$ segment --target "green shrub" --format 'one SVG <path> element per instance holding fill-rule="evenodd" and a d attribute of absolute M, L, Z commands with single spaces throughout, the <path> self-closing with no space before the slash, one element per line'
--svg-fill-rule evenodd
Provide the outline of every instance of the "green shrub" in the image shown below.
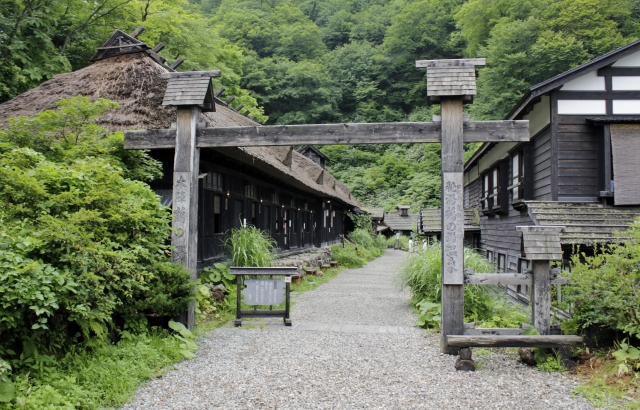
<path fill-rule="evenodd" d="M 640 337 L 640 289 L 638 285 L 640 281 L 640 220 L 636 220 L 624 234 L 630 238 L 618 244 L 612 244 L 596 249 L 595 256 L 588 256 L 583 253 L 576 253 L 572 258 L 572 267 L 569 283 L 563 291 L 568 302 L 573 304 L 572 321 L 576 328 L 585 329 L 591 326 L 595 326 L 619 330 L 636 337 Z"/>
<path fill-rule="evenodd" d="M 251 225 L 246 225 L 239 229 L 232 229 L 228 231 L 225 240 L 224 245 L 232 260 L 232 266 L 247 267 L 270 267 L 276 257 L 276 243 L 267 232 L 261 230 Z"/>
<path fill-rule="evenodd" d="M 399 276 L 402 286 L 411 289 L 413 296 L 411 302 L 414 307 L 424 301 L 440 304 L 441 298 L 441 244 L 437 242 L 428 246 L 425 251 L 418 252 L 410 255 L 408 260 L 401 268 Z M 465 318 L 478 322 L 492 317 L 493 309 L 493 297 L 488 289 L 480 285 L 465 285 L 464 303 Z M 475 272 L 481 273 L 495 272 L 495 267 L 484 257 L 471 249 L 465 247 L 464 254 L 465 268 L 473 268 Z"/>
<path fill-rule="evenodd" d="M 338 262 L 342 266 L 349 268 L 359 268 L 363 266 L 367 262 L 363 257 L 359 256 L 355 246 L 351 244 L 347 243 L 344 246 L 340 245 L 336 245 L 332 246 L 332 258 Z"/>
<path fill-rule="evenodd" d="M 189 275 L 183 268 L 170 262 L 170 248 L 165 244 L 170 232 L 170 214 L 147 185 L 130 177 L 149 179 L 160 174 L 159 164 L 142 152 L 122 156 L 122 134 L 111 135 L 94 124 L 95 118 L 114 105 L 103 100 L 91 104 L 84 96 L 60 102 L 60 111 L 46 111 L 35 116 L 12 119 L 8 129 L 0 132 L 0 232 L 0 356 L 9 361 L 16 370 L 34 364 L 20 358 L 27 345 L 35 358 L 63 354 L 74 343 L 116 336 L 123 329 L 146 331 L 146 317 L 170 317 L 186 309 L 191 298 Z"/>

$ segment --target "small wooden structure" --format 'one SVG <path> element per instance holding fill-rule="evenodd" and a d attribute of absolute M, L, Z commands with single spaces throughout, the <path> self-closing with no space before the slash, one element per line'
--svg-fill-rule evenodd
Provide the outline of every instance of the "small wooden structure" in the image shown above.
<path fill-rule="evenodd" d="M 293 325 L 290 318 L 290 284 L 293 276 L 298 276 L 298 272 L 296 267 L 230 267 L 230 273 L 236 276 L 237 290 L 237 303 L 236 318 L 233 324 L 237 327 L 242 326 L 242 317 L 283 317 L 284 325 L 289 326 Z M 245 304 L 255 305 L 253 310 L 242 310 L 242 305 L 243 285 L 248 284 L 249 281 L 255 282 L 251 295 L 247 294 L 245 298 Z M 284 293 L 285 310 L 273 310 L 273 305 L 280 305 L 282 302 L 279 298 L 281 290 L 278 285 L 284 284 Z M 257 305 L 270 305 L 269 310 L 258 310 Z M 284 282 L 273 278 L 273 276 L 284 276 Z M 268 275 L 268 279 L 245 279 L 248 278 L 256 278 Z"/>

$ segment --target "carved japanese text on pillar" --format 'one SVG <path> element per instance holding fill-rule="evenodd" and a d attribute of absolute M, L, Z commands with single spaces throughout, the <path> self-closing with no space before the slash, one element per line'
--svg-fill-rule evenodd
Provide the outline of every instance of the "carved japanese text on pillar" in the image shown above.
<path fill-rule="evenodd" d="M 444 250 L 443 254 L 444 258 L 443 263 L 443 284 L 464 284 L 463 268 L 464 261 L 463 248 L 464 224 L 462 177 L 462 173 L 444 172 L 443 177 L 443 244 Z"/>
<path fill-rule="evenodd" d="M 186 259 L 187 245 L 187 237 L 189 218 L 190 182 L 188 173 L 176 172 L 174 174 L 173 211 L 173 219 L 172 224 L 173 232 L 172 245 L 174 246 L 173 257 L 174 262 L 180 263 L 184 263 Z"/>

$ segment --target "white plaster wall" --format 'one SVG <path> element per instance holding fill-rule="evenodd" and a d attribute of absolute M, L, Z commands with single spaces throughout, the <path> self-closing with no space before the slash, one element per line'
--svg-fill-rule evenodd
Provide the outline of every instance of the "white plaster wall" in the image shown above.
<path fill-rule="evenodd" d="M 550 100 L 549 96 L 541 96 L 541 101 L 535 104 L 533 110 L 522 118 L 529 121 L 529 126 L 530 136 L 532 137 L 550 123 Z"/>
<path fill-rule="evenodd" d="M 578 115 L 601 114 L 606 114 L 606 104 L 605 100 L 558 100 L 558 114 L 563 115 Z"/>
<path fill-rule="evenodd" d="M 612 89 L 618 91 L 616 90 L 625 91 L 640 90 L 640 77 L 636 76 L 629 76 L 617 77 L 613 76 L 612 79 Z"/>
<path fill-rule="evenodd" d="M 501 142 L 495 146 L 484 155 L 478 162 L 479 166 L 478 172 L 481 173 L 497 161 L 507 156 L 509 151 L 513 148 L 519 143 L 516 142 Z"/>
<path fill-rule="evenodd" d="M 478 165 L 477 164 L 468 170 L 464 174 L 464 186 L 468 185 L 471 182 L 475 180 L 479 177 L 478 169 Z"/>
<path fill-rule="evenodd" d="M 613 100 L 612 103 L 613 115 L 627 114 L 640 114 L 640 100 Z"/>
<path fill-rule="evenodd" d="M 615 67 L 640 67 L 640 52 L 636 52 L 636 53 L 630 55 L 616 61 L 612 66 Z"/>
<path fill-rule="evenodd" d="M 594 70 L 565 84 L 561 87 L 560 91 L 605 91 L 605 78 L 597 76 L 597 70 Z"/>

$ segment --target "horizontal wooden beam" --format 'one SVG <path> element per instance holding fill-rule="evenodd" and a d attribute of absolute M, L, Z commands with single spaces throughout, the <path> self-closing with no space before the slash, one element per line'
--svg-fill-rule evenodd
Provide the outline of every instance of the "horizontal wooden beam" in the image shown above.
<path fill-rule="evenodd" d="M 461 347 L 536 347 L 555 348 L 581 345 L 583 341 L 582 337 L 570 335 L 497 335 L 447 335 L 447 342 L 448 346 Z"/>
<path fill-rule="evenodd" d="M 175 148 L 176 136 L 176 129 L 167 129 L 165 130 L 147 130 L 125 131 L 124 145 L 124 149 L 130 150 L 135 149 L 171 149 Z"/>
<path fill-rule="evenodd" d="M 468 66 L 482 66 L 486 65 L 486 58 L 471 58 L 469 59 L 456 59 L 434 60 L 415 60 L 416 67 L 422 68 L 425 67 L 445 67 Z"/>
<path fill-rule="evenodd" d="M 253 276 L 264 275 L 283 275 L 287 276 L 291 275 L 295 276 L 298 275 L 297 267 L 231 267 L 229 272 L 233 275 L 249 275 Z"/>
<path fill-rule="evenodd" d="M 492 285 L 531 285 L 533 282 L 533 277 L 531 273 L 498 273 L 476 274 L 465 273 L 464 277 L 465 279 L 465 284 Z M 566 284 L 569 282 L 569 278 L 555 278 L 551 277 L 550 284 Z"/>
<path fill-rule="evenodd" d="M 357 123 L 302 125 L 285 125 L 205 128 L 197 130 L 197 146 L 201 148 L 251 146 L 326 145 L 337 144 L 419 143 L 440 143 L 441 122 L 402 122 L 400 123 Z M 499 121 L 465 122 L 463 138 L 465 142 L 511 141 L 529 141 L 528 121 L 523 121 Z M 126 131 L 125 136 L 125 149 L 139 149 L 172 148 L 167 145 L 168 141 L 159 141 L 149 145 L 151 137 L 144 134 L 146 132 L 158 136 L 158 131 Z"/>
<path fill-rule="evenodd" d="M 476 336 L 485 335 L 512 335 L 510 336 L 517 335 L 521 335 L 524 329 L 518 328 L 464 328 L 464 335 Z"/>
<path fill-rule="evenodd" d="M 216 77 L 220 77 L 222 74 L 220 70 L 214 70 L 212 71 L 198 71 L 176 72 L 169 72 L 160 74 L 160 78 L 166 79 L 179 78 L 200 78 L 209 77 L 207 78 Z"/>

